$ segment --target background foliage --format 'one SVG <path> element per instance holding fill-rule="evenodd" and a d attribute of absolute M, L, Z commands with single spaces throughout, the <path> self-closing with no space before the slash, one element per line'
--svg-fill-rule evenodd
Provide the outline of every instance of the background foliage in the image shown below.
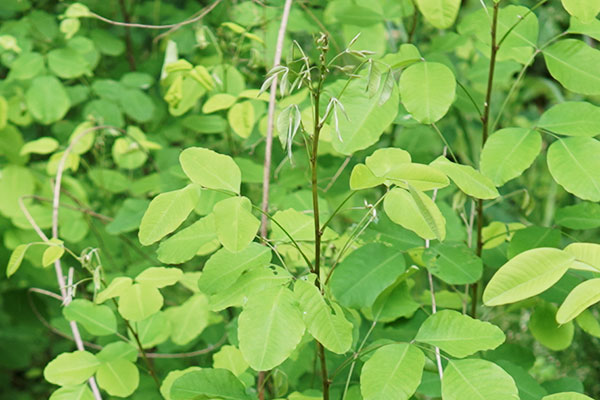
<path fill-rule="evenodd" d="M 447 1 L 441 9 L 428 0 L 294 1 L 286 31 L 282 68 L 272 70 L 284 1 L 220 1 L 203 5 L 196 1 L 127 0 L 67 1 L 3 0 L 0 4 L 0 263 L 7 269 L 0 282 L 0 393 L 11 399 L 93 399 L 84 382 L 94 373 L 105 397 L 188 399 L 185 389 L 202 387 L 199 398 L 254 398 L 261 390 L 257 385 L 258 371 L 266 371 L 265 396 L 292 400 L 321 398 L 321 366 L 313 338 L 325 347 L 332 398 L 471 399 L 468 382 L 497 381 L 497 390 L 486 397 L 536 399 L 560 392 L 579 392 L 600 399 L 598 310 L 591 305 L 598 301 L 598 248 L 580 244 L 598 242 L 600 222 L 600 144 L 593 137 L 600 133 L 598 49 L 600 26 L 597 1 L 501 1 L 496 19 L 493 2 Z M 272 217 L 268 237 L 258 238 L 269 93 L 258 90 L 276 76 L 283 85 L 277 104 L 269 212 Z M 323 239 L 321 280 L 308 270 L 315 261 L 310 145 L 316 130 L 320 130 L 316 178 Z M 314 96 L 302 75 L 304 62 L 331 69 L 307 74 L 325 76 L 317 114 L 328 118 L 315 130 Z M 62 308 L 53 264 L 61 258 L 72 303 Z M 76 353 L 68 321 L 77 321 L 89 353 Z M 56 176 L 63 169 L 57 232 L 52 235 Z M 501 42 L 494 59 L 493 83 L 489 80 L 490 44 Z M 445 377 L 440 384 L 435 347 L 442 349 Z M 172 25 L 163 29 L 117 25 L 114 21 L 150 25 Z M 42 241 L 22 209 L 51 240 Z M 280 332 L 282 342 L 264 340 L 269 332 Z M 431 274 L 438 312 L 432 316 Z M 489 38 L 493 19 L 497 21 L 497 38 Z M 315 41 L 325 32 L 329 43 Z"/>

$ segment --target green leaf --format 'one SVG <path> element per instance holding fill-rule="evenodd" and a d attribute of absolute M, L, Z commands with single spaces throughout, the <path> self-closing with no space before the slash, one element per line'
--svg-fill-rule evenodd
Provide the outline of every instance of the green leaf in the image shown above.
<path fill-rule="evenodd" d="M 551 144 L 548 151 L 547 159 L 548 167 L 553 178 L 559 184 L 567 191 L 582 199 L 596 202 L 600 201 L 600 157 L 596 156 L 600 153 L 600 141 L 587 137 L 570 137 L 572 138 L 560 139 Z"/>
<path fill-rule="evenodd" d="M 170 394 L 173 383 L 175 380 L 189 372 L 202 370 L 202 368 L 196 366 L 192 366 L 187 368 L 183 370 L 171 370 L 163 380 L 160 389 L 161 394 L 165 400 L 172 400 L 171 394 Z"/>
<path fill-rule="evenodd" d="M 395 188 L 388 192 L 384 200 L 384 209 L 389 218 L 395 223 L 416 233 L 424 239 L 433 239 L 440 238 L 442 241 L 445 237 L 445 220 L 435 203 L 426 194 L 416 191 L 417 195 L 413 196 L 408 191 L 399 188 Z M 420 200 L 417 204 L 416 198 Z"/>
<path fill-rule="evenodd" d="M 572 101 L 558 104 L 543 113 L 538 123 L 538 127 L 551 131 L 555 133 L 570 136 L 585 136 L 592 137 L 600 134 L 600 108 L 592 104 L 585 102 L 578 102 Z"/>
<path fill-rule="evenodd" d="M 202 108 L 202 112 L 205 114 L 209 114 L 218 111 L 230 108 L 236 101 L 237 99 L 236 97 L 229 94 L 223 93 L 219 93 L 221 94 L 216 94 L 207 99 Z"/>
<path fill-rule="evenodd" d="M 551 75 L 567 89 L 576 93 L 591 95 L 595 95 L 600 94 L 600 77 L 593 66 L 600 64 L 600 51 L 585 44 L 583 41 L 574 39 L 564 39 L 555 43 L 543 50 L 544 58 L 548 69 Z"/>
<path fill-rule="evenodd" d="M 510 260 L 499 269 L 489 282 L 483 294 L 483 301 L 488 306 L 495 306 L 519 301 L 537 295 L 554 285 L 564 274 L 576 258 L 564 251 L 552 248 L 538 248 L 523 252 Z"/>
<path fill-rule="evenodd" d="M 573 16 L 578 18 L 582 23 L 587 24 L 595 20 L 596 15 L 600 12 L 600 0 L 561 0 L 563 6 L 566 11 Z"/>
<path fill-rule="evenodd" d="M 124 359 L 133 362 L 137 361 L 138 355 L 138 348 L 133 344 L 122 341 L 116 341 L 118 342 L 113 342 L 106 345 L 95 355 L 101 362 L 105 362 L 112 361 L 118 359 Z"/>
<path fill-rule="evenodd" d="M 32 81 L 31 85 L 27 91 L 25 97 L 28 110 L 37 121 L 44 125 L 49 125 L 62 119 L 70 108 L 71 103 L 63 85 L 59 80 L 52 76 L 38 76 Z"/>
<path fill-rule="evenodd" d="M 171 386 L 170 397 L 173 400 L 188 400 L 205 399 L 244 400 L 252 400 L 253 398 L 246 393 L 244 384 L 239 380 L 235 376 L 231 371 L 224 369 L 209 369 L 207 368 L 188 372 L 175 379 Z"/>
<path fill-rule="evenodd" d="M 0 212 L 8 217 L 23 216 L 19 203 L 19 198 L 25 196 L 34 194 L 35 186 L 35 180 L 31 171 L 27 168 L 15 165 L 9 165 L 2 168 L 2 173 L 0 177 L 0 192 L 2 195 L 0 198 Z M 27 205 L 29 200 L 24 200 L 24 204 Z"/>
<path fill-rule="evenodd" d="M 371 243 L 360 247 L 348 255 L 335 269 L 331 277 L 330 286 L 332 293 L 341 304 L 347 307 L 359 308 L 372 306 L 378 295 L 395 282 L 398 277 L 405 271 L 405 262 L 402 253 L 393 248 L 377 243 Z"/>
<path fill-rule="evenodd" d="M 539 153 L 542 145 L 541 135 L 535 130 L 523 128 L 506 128 L 498 131 L 491 135 L 486 142 L 481 153 L 480 167 L 482 174 L 491 179 L 496 186 L 501 186 L 510 180 L 520 176 L 528 168 L 529 168 Z"/>
<path fill-rule="evenodd" d="M 542 302 L 537 304 L 530 318 L 528 325 L 530 331 L 534 338 L 544 346 L 552 350 L 557 351 L 563 350 L 569 347 L 573 339 L 574 331 L 574 326 L 572 322 L 568 322 L 562 325 L 558 324 L 556 319 L 557 308 L 551 303 Z"/>
<path fill-rule="evenodd" d="M 441 119 L 447 112 L 455 98 L 456 82 L 454 75 L 450 69 L 443 64 L 432 62 L 421 62 L 409 66 L 402 74 L 400 78 L 399 87 L 402 103 L 414 119 L 424 124 L 429 124 L 434 123 Z"/>
<path fill-rule="evenodd" d="M 461 358 L 469 356 L 479 351 L 492 350 L 496 348 L 504 342 L 506 338 L 502 330 L 498 327 L 490 323 L 471 318 L 456 311 L 448 310 L 442 310 L 428 317 L 421 326 L 415 338 L 416 341 L 429 344 L 437 347 L 454 357 Z"/>
<path fill-rule="evenodd" d="M 394 120 L 398 112 L 398 91 L 394 83 L 388 100 L 381 105 L 379 99 L 386 86 L 382 84 L 377 93 L 371 97 L 365 95 L 367 87 L 367 80 L 364 76 L 360 78 L 351 80 L 346 88 L 340 96 L 341 91 L 346 82 L 341 80 L 326 88 L 326 92 L 332 96 L 338 98 L 344 109 L 345 113 L 338 113 L 338 121 L 339 135 L 332 129 L 331 140 L 333 147 L 337 152 L 347 155 L 366 148 L 377 142 L 383 132 Z M 333 115 L 330 119 L 330 124 L 335 127 L 335 123 Z"/>
<path fill-rule="evenodd" d="M 288 288 L 282 286 L 267 289 L 250 297 L 238 319 L 238 334 L 240 350 L 251 368 L 257 371 L 269 370 L 279 365 L 287 359 L 300 342 L 305 330 L 305 325 L 293 294 Z"/>
<path fill-rule="evenodd" d="M 130 361 L 123 359 L 118 359 L 111 361 L 102 363 L 98 369 L 96 376 L 97 380 L 99 386 L 106 391 L 109 395 L 119 397 L 129 397 L 137 388 L 139 384 L 139 372 L 135 364 Z"/>
<path fill-rule="evenodd" d="M 571 206 L 562 207 L 557 210 L 555 216 L 555 222 L 559 225 L 567 228 L 581 230 L 592 229 L 600 227 L 600 203 L 582 202 Z"/>
<path fill-rule="evenodd" d="M 67 79 L 77 78 L 83 75 L 90 75 L 91 73 L 89 66 L 85 58 L 77 51 L 69 47 L 61 48 L 50 51 L 47 55 L 48 65 L 51 71 L 60 78 Z"/>
<path fill-rule="evenodd" d="M 455 244 L 449 244 L 439 243 L 425 250 L 422 258 L 428 270 L 435 276 L 448 284 L 457 285 L 468 284 L 476 282 L 480 280 L 483 272 L 483 264 L 481 259 L 475 255 L 475 253 L 463 243 Z"/>
<path fill-rule="evenodd" d="M 75 299 L 67 306 L 63 308 L 63 314 L 66 319 L 70 321 L 74 321 L 80 324 L 92 335 L 101 336 L 113 334 L 117 332 L 117 320 L 112 310 L 107 306 L 101 305 L 97 305 L 85 299 Z"/>
<path fill-rule="evenodd" d="M 131 182 L 126 175 L 118 171 L 105 168 L 94 168 L 89 170 L 88 174 L 93 183 L 98 187 L 106 190 L 111 193 L 121 193 L 126 191 L 131 187 Z"/>
<path fill-rule="evenodd" d="M 442 382 L 442 399 L 447 400 L 519 400 L 518 391 L 517 387 L 512 377 L 499 366 L 489 361 L 472 359 L 465 360 L 450 361 L 444 371 Z"/>
<path fill-rule="evenodd" d="M 383 148 L 377 150 L 365 159 L 365 163 L 369 170 L 377 177 L 381 178 L 385 177 L 389 174 L 392 174 L 399 169 L 403 168 L 406 164 L 411 163 L 411 157 L 409 152 L 398 148 Z"/>
<path fill-rule="evenodd" d="M 470 196 L 479 199 L 493 199 L 500 196 L 493 182 L 487 177 L 470 166 L 453 163 L 442 155 L 431 163 L 431 166 L 440 170 L 450 177 L 454 183 L 458 186 L 461 191 Z"/>
<path fill-rule="evenodd" d="M 149 96 L 141 90 L 128 88 L 122 91 L 119 98 L 119 103 L 126 115 L 135 121 L 141 123 L 150 121 L 155 114 L 155 107 L 153 102 Z"/>
<path fill-rule="evenodd" d="M 106 232 L 112 235 L 116 235 L 136 230 L 139 226 L 145 212 L 149 205 L 150 201 L 145 199 L 127 198 L 118 210 L 113 220 L 106 227 Z"/>
<path fill-rule="evenodd" d="M 406 343 L 399 343 L 387 345 L 376 350 L 372 357 L 365 363 L 361 371 L 360 380 L 361 393 L 364 400 L 408 400 L 415 392 L 421 381 L 425 360 L 423 353 L 416 346 Z"/>
<path fill-rule="evenodd" d="M 184 150 L 180 155 L 179 159 L 182 167 L 185 173 L 193 182 L 210 189 L 220 189 L 230 191 L 236 193 L 240 193 L 241 178 L 241 174 L 240 170 L 231 157 L 219 154 L 211 150 L 197 147 L 193 147 Z"/>
<path fill-rule="evenodd" d="M 94 374 L 99 367 L 100 363 L 93 354 L 86 351 L 76 351 L 69 353 L 63 353 L 59 355 L 46 366 L 44 370 L 44 377 L 48 382 L 62 386 L 70 386 L 80 384 L 84 382 Z"/>
<path fill-rule="evenodd" d="M 215 204 L 213 211 L 215 220 L 215 225 L 217 237 L 223 246 L 228 250 L 232 252 L 238 252 L 246 248 L 253 240 L 260 226 L 260 221 L 251 212 L 252 205 L 250 200 L 245 197 L 233 197 L 221 201 Z"/>
<path fill-rule="evenodd" d="M 6 271 L 7 279 L 11 276 L 18 270 L 21 265 L 27 250 L 32 244 L 21 244 L 16 247 L 11 254 L 7 266 Z"/>
<path fill-rule="evenodd" d="M 408 163 L 406 164 L 401 164 L 392 171 L 388 172 L 385 176 L 386 180 L 386 184 L 392 183 L 407 190 L 410 185 L 419 190 L 426 191 L 445 187 L 450 183 L 445 173 L 427 165 L 414 163 Z"/>
<path fill-rule="evenodd" d="M 212 294 L 218 293 L 225 290 L 233 284 L 246 271 L 266 267 L 271 263 L 272 254 L 270 249 L 257 243 L 252 243 L 243 250 L 235 253 L 225 249 L 221 249 L 215 253 L 208 259 L 203 268 L 202 274 L 198 282 L 198 286 L 203 293 Z"/>
<path fill-rule="evenodd" d="M 33 154 L 48 154 L 53 152 L 57 149 L 59 144 L 57 140 L 51 137 L 43 137 L 36 140 L 31 141 L 24 144 L 19 153 L 20 155 Z"/>
<path fill-rule="evenodd" d="M 81 384 L 81 385 L 62 387 L 53 392 L 49 399 L 50 400 L 94 400 L 94 396 L 87 384 Z"/>
<path fill-rule="evenodd" d="M 314 241 L 315 239 L 314 221 L 312 216 L 290 208 L 283 211 L 278 211 L 273 215 L 272 219 L 280 224 L 278 225 L 273 222 L 272 227 L 271 239 L 278 241 L 290 242 L 289 236 L 285 234 L 279 225 L 281 225 L 286 232 L 297 241 Z M 330 228 L 326 228 L 323 232 L 321 239 L 325 241 L 332 240 L 338 236 L 337 233 Z"/>
<path fill-rule="evenodd" d="M 384 183 L 385 179 L 376 177 L 370 169 L 364 164 L 356 164 L 352 170 L 349 183 L 351 190 L 359 190 L 366 189 L 380 185 Z"/>
<path fill-rule="evenodd" d="M 237 347 L 229 345 L 225 345 L 220 348 L 220 350 L 213 355 L 213 367 L 216 369 L 226 369 L 231 371 L 235 376 L 239 376 L 246 371 L 249 365 L 244 359 L 242 353 Z"/>
<path fill-rule="evenodd" d="M 436 28 L 441 29 L 446 29 L 452 26 L 457 17 L 460 6 L 460 0 L 448 0 L 444 1 L 430 0 L 417 0 L 416 3 L 420 11 L 428 22 Z"/>
<path fill-rule="evenodd" d="M 600 338 L 600 323 L 594 314 L 588 310 L 584 310 L 576 319 L 577 325 L 585 332 L 590 335 L 595 337 Z"/>
<path fill-rule="evenodd" d="M 213 213 L 201 219 L 167 239 L 161 242 L 157 251 L 157 257 L 161 262 L 169 264 L 180 264 L 190 260 L 200 251 L 202 247 L 216 240 L 217 238 Z"/>
<path fill-rule="evenodd" d="M 195 185 L 189 185 L 182 189 L 160 194 L 152 200 L 142 219 L 138 235 L 141 244 L 145 246 L 151 245 L 176 229 L 182 224 L 196 205 L 200 196 L 200 192 Z"/>
<path fill-rule="evenodd" d="M 128 277 L 115 277 L 111 282 L 105 289 L 98 293 L 95 300 L 96 303 L 99 304 L 111 298 L 118 297 L 130 288 L 132 284 L 132 279 Z"/>
<path fill-rule="evenodd" d="M 499 360 L 493 360 L 494 362 L 511 375 L 511 377 L 515 380 L 519 393 L 520 400 L 541 400 L 542 397 L 547 394 L 547 390 L 538 383 L 536 379 L 529 374 L 524 366 L 517 365 L 510 361 L 501 359 Z"/>
<path fill-rule="evenodd" d="M 232 106 L 227 115 L 229 124 L 234 132 L 235 133 L 242 138 L 246 139 L 251 135 L 255 122 L 255 113 L 253 105 L 250 101 L 245 101 Z"/>
<path fill-rule="evenodd" d="M 574 392 L 564 392 L 562 393 L 557 393 L 546 396 L 541 399 L 543 400 L 593 400 L 592 398 L 580 393 Z"/>
<path fill-rule="evenodd" d="M 302 312 L 303 318 L 309 333 L 327 349 L 332 352 L 338 354 L 342 354 L 348 351 L 352 343 L 352 339 L 353 325 L 347 321 L 341 308 L 337 307 L 334 314 L 315 285 L 307 280 L 301 279 L 295 281 L 294 292 Z M 311 278 L 317 278 L 313 274 Z"/>
<path fill-rule="evenodd" d="M 49 239 L 48 246 L 44 252 L 42 258 L 42 266 L 46 267 L 52 265 L 53 263 L 61 258 L 65 251 L 65 249 L 62 244 L 63 242 L 57 239 Z"/>
<path fill-rule="evenodd" d="M 600 244 L 592 243 L 570 243 L 564 250 L 565 252 L 574 256 L 577 261 L 585 264 L 591 267 L 594 272 L 600 271 Z"/>
<path fill-rule="evenodd" d="M 141 344 L 144 349 L 151 348 L 168 340 L 171 334 L 172 327 L 171 326 L 171 322 L 166 316 L 165 312 L 160 311 L 153 314 L 147 318 L 136 323 L 135 324 Z M 134 339 L 131 334 L 130 332 L 130 337 Z"/>
<path fill-rule="evenodd" d="M 122 317 L 131 321 L 140 321 L 159 311 L 163 304 L 163 297 L 157 288 L 153 286 L 144 284 L 134 284 L 124 292 L 120 296 L 118 304 L 118 310 Z"/>
<path fill-rule="evenodd" d="M 208 298 L 203 294 L 195 294 L 179 306 L 167 308 L 164 313 L 171 322 L 171 338 L 174 344 L 184 345 L 190 342 L 203 332 L 208 324 L 209 320 Z"/>
<path fill-rule="evenodd" d="M 135 277 L 136 282 L 147 286 L 151 286 L 156 288 L 160 288 L 173 285 L 179 281 L 182 277 L 183 273 L 180 269 L 176 268 L 154 267 L 149 267 Z"/>
<path fill-rule="evenodd" d="M 559 308 L 556 317 L 556 321 L 560 324 L 564 324 L 574 319 L 582 312 L 594 304 L 600 301 L 600 278 L 588 280 L 578 285 L 572 290 Z"/>

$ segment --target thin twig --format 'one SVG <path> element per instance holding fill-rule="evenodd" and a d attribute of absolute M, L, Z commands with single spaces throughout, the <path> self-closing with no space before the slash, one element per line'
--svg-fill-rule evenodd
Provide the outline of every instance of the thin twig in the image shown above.
<path fill-rule="evenodd" d="M 326 193 L 335 183 L 343 171 L 350 161 L 351 160 L 351 156 L 347 156 L 343 163 L 332 177 L 330 181 L 323 191 L 324 192 Z"/>

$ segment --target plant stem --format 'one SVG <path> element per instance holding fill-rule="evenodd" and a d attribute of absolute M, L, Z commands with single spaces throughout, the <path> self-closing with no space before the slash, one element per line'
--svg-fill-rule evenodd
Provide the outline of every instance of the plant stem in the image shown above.
<path fill-rule="evenodd" d="M 486 93 L 483 111 L 482 122 L 482 138 L 481 149 L 485 144 L 489 134 L 489 121 L 492 90 L 493 88 L 493 81 L 497 54 L 499 47 L 497 43 L 497 30 L 499 7 L 499 3 L 494 3 L 491 31 L 491 41 L 490 60 Z M 482 255 L 483 243 L 482 231 L 483 227 L 483 200 L 479 199 L 477 201 L 477 240 L 476 253 L 479 258 Z M 476 281 L 471 288 L 471 317 L 476 318 L 477 305 L 478 301 L 478 284 Z"/>

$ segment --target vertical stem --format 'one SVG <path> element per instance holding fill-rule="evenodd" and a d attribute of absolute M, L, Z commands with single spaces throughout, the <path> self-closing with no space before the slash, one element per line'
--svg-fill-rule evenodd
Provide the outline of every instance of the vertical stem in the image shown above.
<path fill-rule="evenodd" d="M 485 144 L 489 134 L 489 122 L 491 99 L 497 52 L 499 47 L 497 43 L 497 27 L 499 8 L 499 3 L 494 1 L 491 31 L 491 41 L 490 60 L 487 85 L 487 89 L 485 99 L 482 119 L 482 140 L 481 149 Z M 476 254 L 480 257 L 482 253 L 483 243 L 482 233 L 483 225 L 483 200 L 477 199 L 477 239 Z M 471 287 L 471 316 L 475 319 L 478 300 L 478 282 Z"/>
<path fill-rule="evenodd" d="M 130 70 L 135 71 L 136 67 L 135 59 L 133 51 L 133 47 L 131 39 L 131 30 L 129 26 L 125 26 L 125 37 L 127 56 L 128 61 Z M 131 22 L 131 19 L 124 0 L 119 0 L 119 4 L 122 15 L 125 23 L 128 24 Z"/>
<path fill-rule="evenodd" d="M 272 148 L 274 124 L 274 119 L 278 79 L 276 77 L 273 81 L 270 90 L 270 95 L 268 107 L 267 133 L 263 171 L 263 180 L 261 209 L 263 212 L 261 216 L 261 222 L 260 235 L 266 238 L 267 234 L 268 224 L 269 194 L 270 180 L 272 157 Z M 284 7 L 278 34 L 274 56 L 273 67 L 280 65 L 282 51 L 286 29 L 292 4 L 292 0 L 286 0 Z M 257 384 L 259 400 L 265 400 L 265 386 L 266 371 L 259 371 L 258 375 Z"/>

